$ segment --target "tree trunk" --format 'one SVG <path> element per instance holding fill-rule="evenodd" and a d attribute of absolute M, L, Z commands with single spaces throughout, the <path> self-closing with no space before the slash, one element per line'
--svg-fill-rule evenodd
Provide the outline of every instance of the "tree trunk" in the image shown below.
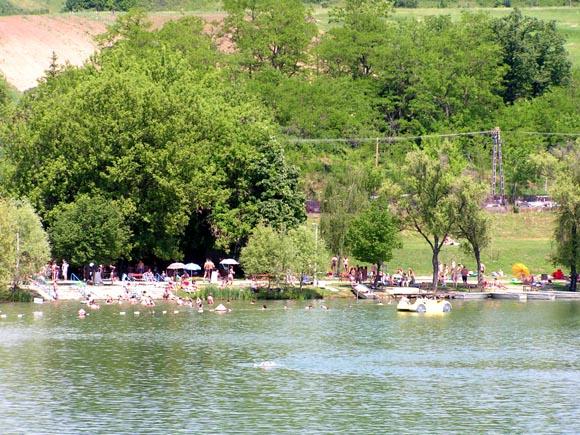
<path fill-rule="evenodd" d="M 576 224 L 573 222 L 572 226 L 571 237 L 572 246 L 571 247 L 572 256 L 571 261 L 570 286 L 570 291 L 577 291 L 577 279 L 578 275 L 576 266 L 578 261 L 577 257 L 579 249 L 577 245 L 578 241 L 578 237 Z"/>
<path fill-rule="evenodd" d="M 438 280 L 439 276 L 439 264 L 438 260 L 439 248 L 435 247 L 433 250 L 432 263 L 433 276 L 432 281 L 432 287 L 433 291 L 436 291 L 437 289 Z"/>
<path fill-rule="evenodd" d="M 569 286 L 570 291 L 576 292 L 577 290 L 577 284 L 578 274 L 577 269 L 575 264 L 574 262 L 571 266 L 570 283 L 570 288 Z"/>
<path fill-rule="evenodd" d="M 474 248 L 474 254 L 476 262 L 477 272 L 477 287 L 479 288 L 482 281 L 481 270 L 481 254 L 479 249 Z"/>

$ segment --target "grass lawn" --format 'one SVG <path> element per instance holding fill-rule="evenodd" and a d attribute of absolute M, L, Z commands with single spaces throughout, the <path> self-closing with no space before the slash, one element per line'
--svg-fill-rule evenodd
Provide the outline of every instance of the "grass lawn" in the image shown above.
<path fill-rule="evenodd" d="M 550 272 L 554 269 L 549 259 L 552 249 L 552 238 L 555 217 L 553 213 L 545 212 L 528 212 L 516 214 L 510 213 L 504 214 L 496 213 L 490 214 L 492 222 L 492 241 L 489 247 L 484 251 L 482 259 L 488 272 L 502 270 L 507 274 L 511 274 L 511 265 L 517 262 L 522 262 L 535 274 Z M 406 268 L 411 267 L 420 275 L 429 275 L 431 271 L 431 251 L 429 246 L 422 237 L 414 233 L 403 233 L 403 248 L 395 252 L 393 259 L 388 265 L 389 271 L 400 267 Z M 472 256 L 465 254 L 460 246 L 446 246 L 440 256 L 440 262 L 450 264 L 454 259 L 456 263 L 466 263 L 470 269 L 475 269 L 475 262 Z"/>
<path fill-rule="evenodd" d="M 482 260 L 486 267 L 487 272 L 502 270 L 511 277 L 511 266 L 515 263 L 521 262 L 527 266 L 533 274 L 550 273 L 555 269 L 550 260 L 553 245 L 552 238 L 555 222 L 555 214 L 551 212 L 524 212 L 515 214 L 511 213 L 490 213 L 492 241 L 489 247 L 483 252 Z M 390 273 L 400 267 L 406 269 L 410 267 L 420 276 L 426 276 L 431 274 L 431 249 L 425 240 L 415 232 L 405 231 L 402 235 L 403 248 L 393 251 L 393 259 L 387 264 L 387 268 Z M 465 254 L 461 246 L 445 246 L 439 258 L 442 263 L 449 264 L 453 261 L 466 264 L 470 270 L 475 270 L 475 261 L 472 255 Z M 350 257 L 349 262 L 350 266 L 364 265 L 368 263 L 359 262 L 356 258 Z M 308 219 L 309 224 L 319 223 L 319 215 L 310 215 Z"/>

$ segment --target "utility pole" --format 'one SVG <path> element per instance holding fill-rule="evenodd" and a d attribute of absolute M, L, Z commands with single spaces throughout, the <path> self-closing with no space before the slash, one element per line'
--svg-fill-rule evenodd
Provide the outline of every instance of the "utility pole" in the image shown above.
<path fill-rule="evenodd" d="M 491 133 L 493 141 L 492 168 L 492 195 L 494 200 L 499 199 L 500 205 L 505 206 L 505 181 L 503 168 L 502 147 L 500 127 L 496 127 Z M 498 180 L 499 182 L 499 189 L 498 186 Z"/>

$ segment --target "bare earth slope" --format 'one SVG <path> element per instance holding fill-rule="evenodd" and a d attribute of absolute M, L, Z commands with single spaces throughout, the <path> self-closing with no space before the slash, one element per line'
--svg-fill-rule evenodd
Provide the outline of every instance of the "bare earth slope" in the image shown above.
<path fill-rule="evenodd" d="M 65 14 L 36 16 L 32 15 L 0 17 L 0 70 L 6 77 L 9 83 L 21 91 L 35 87 L 38 79 L 42 77 L 49 66 L 53 51 L 57 54 L 59 64 L 69 63 L 80 66 L 95 50 L 94 36 L 104 32 L 109 24 L 113 22 L 117 15 L 105 12 L 83 15 Z M 162 26 L 166 21 L 181 18 L 184 14 L 171 12 L 160 12 L 149 16 L 154 29 Z M 222 21 L 224 17 L 221 13 L 195 13 L 207 22 L 205 31 L 212 33 L 213 23 Z M 219 41 L 220 48 L 227 51 L 232 46 L 227 42 Z"/>
<path fill-rule="evenodd" d="M 72 15 L 40 16 L 18 16 L 0 17 L 0 71 L 6 76 L 7 80 L 19 90 L 23 91 L 37 85 L 37 81 L 49 67 L 52 51 L 56 53 L 60 64 L 67 62 L 73 65 L 80 65 L 95 51 L 94 36 L 105 31 L 108 21 L 102 19 L 96 20 Z"/>

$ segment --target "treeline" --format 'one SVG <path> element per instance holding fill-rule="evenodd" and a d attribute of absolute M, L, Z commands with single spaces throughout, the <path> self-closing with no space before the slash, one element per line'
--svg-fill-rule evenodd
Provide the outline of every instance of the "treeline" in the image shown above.
<path fill-rule="evenodd" d="M 394 6 L 398 8 L 487 8 L 510 7 L 528 8 L 533 7 L 548 7 L 569 6 L 573 7 L 579 4 L 578 0 L 394 0 Z"/>
<path fill-rule="evenodd" d="M 85 10 L 106 11 L 110 10 L 113 11 L 126 11 L 137 6 L 138 0 L 66 0 L 64 7 L 64 11 L 78 11 Z"/>
<path fill-rule="evenodd" d="M 414 189 L 409 173 L 421 170 L 465 176 L 477 185 L 488 183 L 490 139 L 483 135 L 436 139 L 422 136 L 435 133 L 487 131 L 498 124 L 504 131 L 504 159 L 510 195 L 552 179 L 557 165 L 547 162 L 567 160 L 579 145 L 573 135 L 580 123 L 578 80 L 572 73 L 562 39 L 554 24 L 523 16 L 518 10 L 503 18 L 464 14 L 457 22 L 445 17 L 392 22 L 390 4 L 379 0 L 349 0 L 330 14 L 336 25 L 323 33 L 300 0 L 230 0 L 223 2 L 228 15 L 221 27 L 209 33 L 200 19 L 188 16 L 154 31 L 142 13 L 123 14 L 98 41 L 102 48 L 82 69 L 53 63 L 41 85 L 25 94 L 16 106 L 5 105 L 0 137 L 2 145 L 1 184 L 4 196 L 27 197 L 41 216 L 50 236 L 54 254 L 80 264 L 91 259 L 98 263 L 121 258 L 153 261 L 197 257 L 213 251 L 239 253 L 256 227 L 268 227 L 285 234 L 305 221 L 304 196 L 318 198 L 323 205 L 322 234 L 333 254 L 343 254 L 358 246 L 349 235 L 350 225 L 378 200 L 388 208 L 407 203 L 404 196 Z M 445 177 L 444 207 L 459 200 L 456 184 Z M 360 138 L 393 137 L 379 145 Z M 557 136 L 526 135 L 520 132 L 560 132 Z M 425 163 L 430 159 L 441 164 L 434 168 Z M 434 246 L 442 241 L 439 228 Z M 404 173 L 400 168 L 419 165 Z M 440 223 L 444 213 L 432 217 Z M 430 187 L 416 195 L 430 194 Z M 483 201 L 486 192 L 474 196 Z"/>

